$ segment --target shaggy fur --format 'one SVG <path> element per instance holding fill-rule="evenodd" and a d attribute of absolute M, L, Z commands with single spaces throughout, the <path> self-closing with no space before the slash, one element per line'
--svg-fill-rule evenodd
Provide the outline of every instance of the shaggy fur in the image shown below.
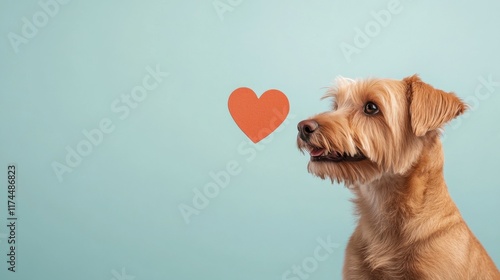
<path fill-rule="evenodd" d="M 343 274 L 343 279 L 444 279 L 448 280 L 471 279 L 500 279 L 500 273 L 485 250 L 467 226 L 449 195 L 443 175 L 443 152 L 439 137 L 442 126 L 465 111 L 467 107 L 455 94 L 436 89 L 420 80 L 417 75 L 402 80 L 374 79 L 356 81 L 343 78 L 337 79 L 337 86 L 329 91 L 325 97 L 333 97 L 333 110 L 315 116 L 299 123 L 298 148 L 311 154 L 308 171 L 322 178 L 343 183 L 356 194 L 354 201 L 359 219 L 358 224 L 347 245 Z M 371 102 L 377 106 L 377 113 L 367 113 L 366 105 Z"/>

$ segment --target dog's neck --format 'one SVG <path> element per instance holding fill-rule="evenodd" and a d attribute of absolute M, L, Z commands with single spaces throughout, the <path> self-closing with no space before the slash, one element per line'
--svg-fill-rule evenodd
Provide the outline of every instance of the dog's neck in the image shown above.
<path fill-rule="evenodd" d="M 435 219 L 444 203 L 454 205 L 448 193 L 443 174 L 442 146 L 438 134 L 427 138 L 424 142 L 421 154 L 411 169 L 404 174 L 388 174 L 373 182 L 365 185 L 361 184 L 356 185 L 352 188 L 357 197 L 354 200 L 360 220 L 363 220 L 363 224 L 374 227 L 370 230 L 384 234 L 395 233 L 399 235 L 407 225 L 403 225 L 400 221 L 409 221 L 413 219 Z"/>

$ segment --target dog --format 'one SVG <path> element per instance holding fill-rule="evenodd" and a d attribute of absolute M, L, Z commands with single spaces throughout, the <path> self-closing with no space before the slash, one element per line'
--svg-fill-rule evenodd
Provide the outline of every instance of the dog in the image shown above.
<path fill-rule="evenodd" d="M 307 171 L 321 178 L 345 184 L 355 195 L 354 202 L 358 219 L 357 225 L 347 244 L 343 269 L 343 279 L 430 279 L 434 280 L 485 279 L 500 279 L 500 274 L 493 261 L 466 224 L 448 192 L 443 173 L 444 158 L 440 137 L 442 126 L 467 110 L 467 105 L 454 94 L 437 89 L 421 80 L 417 74 L 400 80 L 386 79 L 375 79 L 357 80 L 338 78 L 334 87 L 327 91 L 325 98 L 333 97 L 332 110 L 302 121 L 298 125 L 297 145 L 300 150 L 311 154 Z"/>

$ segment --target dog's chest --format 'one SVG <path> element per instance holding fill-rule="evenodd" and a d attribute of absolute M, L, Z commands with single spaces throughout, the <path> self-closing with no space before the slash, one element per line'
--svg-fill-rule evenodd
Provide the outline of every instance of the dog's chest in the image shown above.
<path fill-rule="evenodd" d="M 403 250 L 390 246 L 390 244 L 379 243 L 375 246 L 367 246 L 372 248 L 367 250 L 364 261 L 369 271 L 370 269 L 376 275 L 380 276 L 380 279 L 419 279 L 415 276 L 420 274 L 415 268 L 416 261 L 414 256 L 411 251 Z M 405 278 L 412 274 L 415 277 Z"/>
<path fill-rule="evenodd" d="M 410 279 L 405 277 L 409 275 L 419 275 L 412 267 L 412 263 L 416 262 L 416 256 L 413 251 L 400 245 L 405 242 L 399 233 L 398 212 L 391 200 L 395 199 L 393 189 L 375 184 L 359 184 L 354 188 L 358 197 L 356 203 L 360 217 L 358 229 L 360 232 L 360 256 L 369 271 L 373 271 L 373 275 L 378 275 L 378 279 Z"/>

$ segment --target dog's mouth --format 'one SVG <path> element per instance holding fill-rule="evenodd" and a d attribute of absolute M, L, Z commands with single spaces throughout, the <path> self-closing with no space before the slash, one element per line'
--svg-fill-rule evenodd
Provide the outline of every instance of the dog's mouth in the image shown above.
<path fill-rule="evenodd" d="M 366 159 L 366 156 L 364 155 L 358 150 L 355 155 L 350 155 L 346 153 L 342 153 L 338 151 L 329 151 L 324 148 L 314 147 L 309 148 L 309 153 L 312 161 L 321 162 L 319 161 L 340 162 L 351 162 L 360 161 Z"/>

